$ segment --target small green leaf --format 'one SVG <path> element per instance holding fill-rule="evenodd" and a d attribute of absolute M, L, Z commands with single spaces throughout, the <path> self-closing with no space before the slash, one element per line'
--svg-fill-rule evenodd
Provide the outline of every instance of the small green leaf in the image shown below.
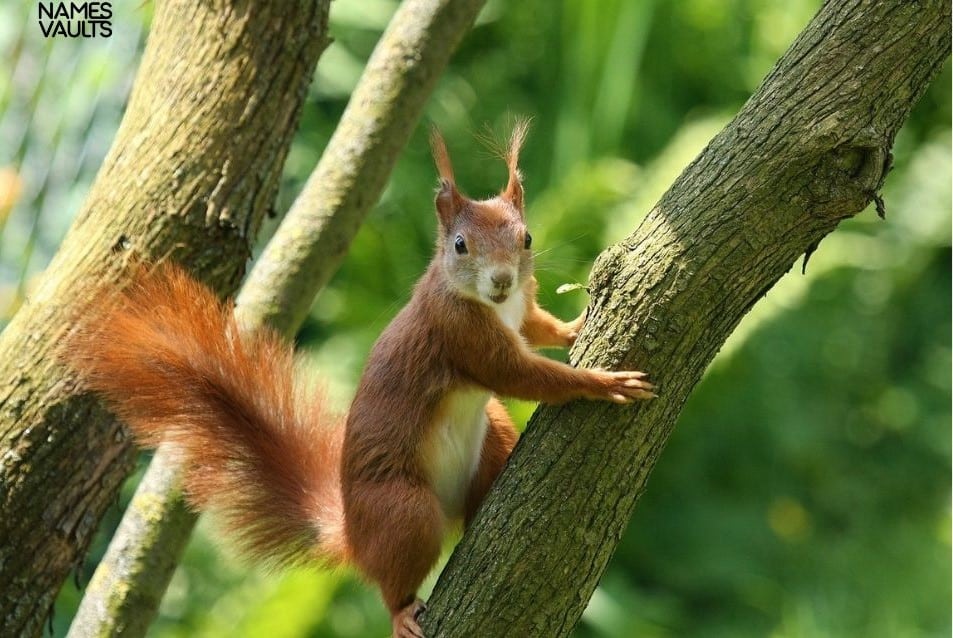
<path fill-rule="evenodd" d="M 583 289 L 586 287 L 579 283 L 566 283 L 559 286 L 556 290 L 556 294 L 564 294 L 576 290 Z"/>

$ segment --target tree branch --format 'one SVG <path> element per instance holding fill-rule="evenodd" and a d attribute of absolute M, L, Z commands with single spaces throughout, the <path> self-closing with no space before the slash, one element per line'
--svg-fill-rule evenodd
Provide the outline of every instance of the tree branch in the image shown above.
<path fill-rule="evenodd" d="M 429 96 L 452 53 L 472 25 L 485 0 L 406 0 L 400 7 L 379 42 L 320 161 L 296 201 L 253 268 L 238 297 L 236 310 L 243 325 L 251 329 L 269 324 L 290 340 L 300 327 L 313 300 L 337 268 L 357 230 L 378 197 Z M 142 636 L 149 627 L 197 518 L 186 508 L 180 490 L 180 470 L 169 450 L 159 448 L 92 579 L 68 634 L 70 638 L 110 635 Z"/>
<path fill-rule="evenodd" d="M 382 191 L 399 153 L 406 144 L 428 98 L 453 51 L 474 22 L 485 0 L 415 0 L 401 5 L 375 49 L 326 150 L 288 214 L 289 223 L 294 225 L 296 232 L 285 232 L 272 238 L 255 267 L 256 279 L 245 284 L 237 301 L 242 314 L 252 316 L 288 335 L 293 334 L 304 320 L 316 294 L 330 279 L 343 259 L 359 227 Z"/>
<path fill-rule="evenodd" d="M 633 407 L 582 402 L 539 408 L 473 526 L 459 544 L 434 591 L 423 624 L 428 638 L 456 636 L 566 636 L 576 623 L 607 564 L 684 403 L 713 357 L 743 316 L 810 246 L 832 231 L 841 220 L 862 210 L 882 187 L 895 134 L 951 50 L 949 1 L 828 1 L 733 120 L 687 168 L 632 235 L 600 255 L 592 274 L 590 319 L 571 357 L 579 365 L 645 369 L 660 383 L 660 399 Z"/>
<path fill-rule="evenodd" d="M 326 43 L 327 0 L 287 4 L 238 0 L 205 3 L 170 0 L 159 5 L 126 113 L 111 149 L 69 233 L 39 286 L 0 336 L 0 583 L 0 636 L 38 636 L 68 570 L 79 563 L 100 520 L 132 466 L 134 450 L 118 423 L 89 396 L 76 396 L 74 384 L 56 358 L 57 345 L 70 324 L 100 286 L 123 286 L 130 258 L 175 256 L 223 295 L 232 293 L 240 280 L 260 221 L 276 196 L 278 181 L 316 60 Z"/>

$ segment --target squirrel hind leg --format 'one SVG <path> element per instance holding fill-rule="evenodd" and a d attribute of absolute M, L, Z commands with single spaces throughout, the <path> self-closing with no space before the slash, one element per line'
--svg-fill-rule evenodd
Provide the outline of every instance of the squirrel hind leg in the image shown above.
<path fill-rule="evenodd" d="M 344 493 L 345 528 L 351 561 L 369 578 L 378 584 L 393 620 L 395 636 L 416 638 L 418 634 L 408 633 L 416 624 L 415 615 L 407 611 L 416 601 L 416 592 L 439 558 L 446 520 L 437 497 L 428 486 L 405 480 L 395 479 L 384 482 L 353 485 Z M 398 623 L 405 628 L 403 633 L 397 633 Z"/>

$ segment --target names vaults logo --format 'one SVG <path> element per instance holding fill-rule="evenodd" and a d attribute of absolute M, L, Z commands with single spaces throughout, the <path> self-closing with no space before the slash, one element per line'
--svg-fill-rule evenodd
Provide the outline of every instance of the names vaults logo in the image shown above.
<path fill-rule="evenodd" d="M 97 37 L 110 37 L 112 33 L 112 3 L 107 1 L 96 2 L 38 2 L 38 21 L 44 37 L 90 38 Z"/>

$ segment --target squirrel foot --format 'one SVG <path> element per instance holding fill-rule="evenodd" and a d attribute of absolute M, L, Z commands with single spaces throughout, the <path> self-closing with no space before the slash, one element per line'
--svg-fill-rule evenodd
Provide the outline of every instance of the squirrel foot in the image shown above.
<path fill-rule="evenodd" d="M 422 600 L 418 598 L 392 616 L 392 638 L 424 638 L 423 632 L 419 625 L 417 620 L 419 616 L 427 608 Z"/>

